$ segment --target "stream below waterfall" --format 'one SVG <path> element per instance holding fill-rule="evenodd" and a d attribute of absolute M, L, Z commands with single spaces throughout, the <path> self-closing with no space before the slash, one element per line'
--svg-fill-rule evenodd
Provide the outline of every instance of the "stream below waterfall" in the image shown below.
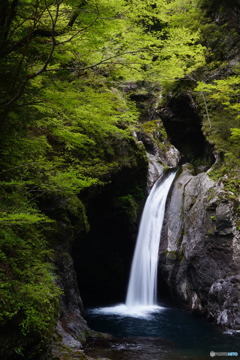
<path fill-rule="evenodd" d="M 119 305 L 117 306 L 102 308 L 90 308 L 86 310 L 86 318 L 89 325 L 94 330 L 110 334 L 115 338 L 111 339 L 97 339 L 93 342 L 89 343 L 86 349 L 86 354 L 93 357 L 115 360 L 202 360 L 211 359 L 210 352 L 215 352 L 238 353 L 240 357 L 240 333 L 225 333 L 208 322 L 204 319 L 189 314 L 185 311 L 176 307 L 161 306 L 147 312 L 142 311 L 129 314 L 125 305 Z M 225 355 L 220 359 L 227 359 L 230 355 Z"/>

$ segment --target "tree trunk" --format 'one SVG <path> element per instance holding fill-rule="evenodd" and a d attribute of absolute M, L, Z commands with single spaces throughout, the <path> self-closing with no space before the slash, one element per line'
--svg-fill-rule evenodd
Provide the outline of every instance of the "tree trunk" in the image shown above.
<path fill-rule="evenodd" d="M 82 0 L 78 7 L 73 13 L 68 23 L 68 26 L 71 27 L 73 26 L 80 13 L 82 7 L 87 4 L 87 1 L 86 0 Z"/>

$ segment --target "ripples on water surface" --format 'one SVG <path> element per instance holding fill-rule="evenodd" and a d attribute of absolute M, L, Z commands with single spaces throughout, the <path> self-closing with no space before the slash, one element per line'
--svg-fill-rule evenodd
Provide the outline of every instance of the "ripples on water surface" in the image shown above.
<path fill-rule="evenodd" d="M 124 305 L 117 305 L 119 306 L 101 308 L 87 309 L 86 314 L 87 320 L 90 327 L 95 330 L 113 335 L 116 339 L 106 340 L 99 339 L 93 344 L 89 344 L 86 353 L 90 356 L 100 357 L 115 360 L 199 360 L 211 359 L 210 355 L 210 351 L 221 352 L 238 352 L 240 357 L 240 334 L 224 334 L 206 321 L 202 319 L 192 316 L 177 308 L 155 306 L 150 308 L 148 307 L 128 308 Z M 221 357 L 223 360 L 230 357 Z"/>

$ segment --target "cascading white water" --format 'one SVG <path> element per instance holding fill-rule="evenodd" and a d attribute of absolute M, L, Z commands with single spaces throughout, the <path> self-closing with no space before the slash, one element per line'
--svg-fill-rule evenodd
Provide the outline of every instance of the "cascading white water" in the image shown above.
<path fill-rule="evenodd" d="M 143 211 L 135 250 L 131 269 L 131 273 L 128 288 L 126 302 L 126 307 L 149 306 L 156 305 L 157 283 L 158 251 L 159 253 L 160 237 L 161 231 L 164 218 L 165 208 L 168 193 L 176 173 L 172 172 L 166 177 L 163 175 L 154 185 L 148 197 Z"/>
<path fill-rule="evenodd" d="M 168 193 L 175 176 L 176 172 L 172 172 L 168 175 L 163 174 L 157 181 L 153 187 L 147 199 L 143 212 L 133 260 L 127 294 L 126 303 L 110 307 L 96 308 L 91 310 L 91 314 L 117 315 L 121 317 L 127 316 L 140 318 L 142 317 L 147 318 L 154 312 L 164 311 L 165 308 L 158 306 L 156 297 L 157 293 L 157 278 L 158 256 L 161 231 L 164 218 L 165 208 Z"/>

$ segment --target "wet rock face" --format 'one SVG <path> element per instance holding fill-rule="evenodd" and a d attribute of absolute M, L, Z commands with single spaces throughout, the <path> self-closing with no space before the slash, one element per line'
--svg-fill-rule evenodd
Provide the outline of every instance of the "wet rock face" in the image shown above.
<path fill-rule="evenodd" d="M 240 309 L 240 301 L 239 303 L 240 295 L 240 275 L 235 275 L 237 276 L 232 276 L 216 281 L 210 288 L 208 301 L 209 305 L 209 311 L 211 316 L 217 319 L 217 324 L 225 326 L 229 326 L 229 322 L 231 324 L 233 329 L 240 329 L 240 315 L 239 317 Z"/>
<path fill-rule="evenodd" d="M 159 177 L 161 176 L 164 171 L 163 161 L 159 162 L 159 155 L 153 155 L 149 153 L 147 153 L 147 155 L 149 163 L 148 173 L 147 186 L 147 192 L 149 193 L 150 190 Z M 168 161 L 171 165 L 168 166 L 172 167 L 176 167 L 180 159 L 180 156 L 178 150 L 172 146 L 166 154 L 166 156 L 164 160 L 168 157 Z"/>
<path fill-rule="evenodd" d="M 86 360 L 85 356 L 81 353 L 81 349 L 86 340 L 86 335 L 91 331 L 83 317 L 83 306 L 78 287 L 77 280 L 72 258 L 70 255 L 71 246 L 74 236 L 72 229 L 65 223 L 61 221 L 58 221 L 59 232 L 57 234 L 57 241 L 56 241 L 54 262 L 57 284 L 62 290 L 62 294 L 60 300 L 60 310 L 58 323 L 53 336 L 53 340 L 47 356 L 47 360 L 55 359 L 57 360 L 70 359 L 77 355 L 79 359 Z"/>
<path fill-rule="evenodd" d="M 219 185 L 215 183 L 204 172 L 194 177 L 186 166 L 174 185 L 171 198 L 168 203 L 160 248 L 160 273 L 170 287 L 171 291 L 177 293 L 178 297 L 187 304 L 191 310 L 206 314 L 220 325 L 235 329 L 239 328 L 240 314 L 236 310 L 240 305 L 239 275 L 240 237 L 235 225 L 236 218 L 231 200 L 224 199 L 224 192 Z"/>
<path fill-rule="evenodd" d="M 153 162 L 156 164 L 158 162 L 163 169 L 163 164 L 166 166 L 171 167 L 175 167 L 179 164 L 181 157 L 180 152 L 167 140 L 165 140 L 165 142 L 161 139 L 162 143 L 164 143 L 164 145 L 163 149 L 160 149 L 158 145 L 156 143 L 154 139 L 147 134 L 143 132 L 138 132 L 136 135 L 137 140 L 141 142 L 145 148 L 147 155 L 150 168 Z M 163 172 L 157 170 L 156 175 L 158 172 L 158 176 Z M 155 176 L 154 181 L 155 179 L 159 178 Z M 150 171 L 151 173 L 151 168 Z"/>

